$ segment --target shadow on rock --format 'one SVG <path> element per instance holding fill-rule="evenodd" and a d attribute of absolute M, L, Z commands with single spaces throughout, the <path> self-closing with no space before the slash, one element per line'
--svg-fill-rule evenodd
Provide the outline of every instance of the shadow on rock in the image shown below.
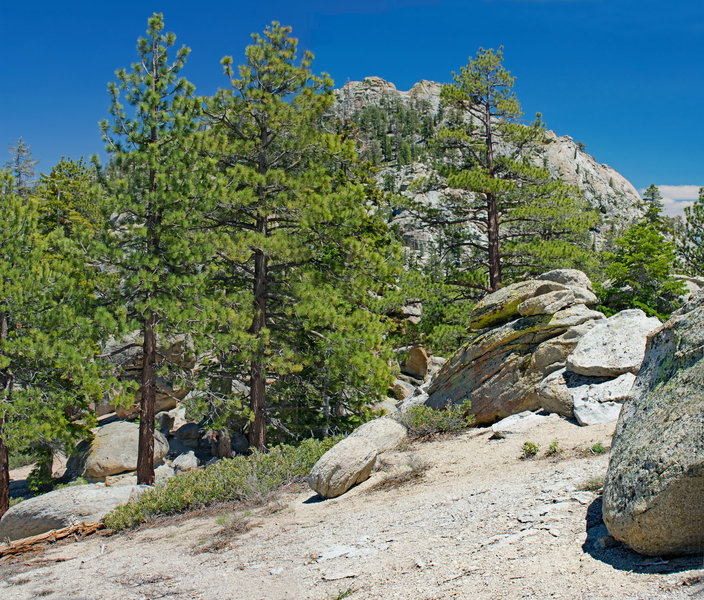
<path fill-rule="evenodd" d="M 674 573 L 696 569 L 704 567 L 704 555 L 694 555 L 682 557 L 657 557 L 641 555 L 633 551 L 624 544 L 616 540 L 610 535 L 602 518 L 602 499 L 600 495 L 588 507 L 586 518 L 586 525 L 587 537 L 582 547 L 583 551 L 601 562 L 608 564 L 618 570 L 640 573 L 658 573 L 665 574 Z"/>

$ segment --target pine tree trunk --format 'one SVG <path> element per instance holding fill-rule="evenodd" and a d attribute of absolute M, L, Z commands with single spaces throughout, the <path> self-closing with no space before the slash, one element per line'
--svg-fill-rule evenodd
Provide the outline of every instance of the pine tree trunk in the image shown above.
<path fill-rule="evenodd" d="M 488 245 L 489 273 L 490 289 L 492 293 L 498 290 L 501 284 L 501 263 L 499 237 L 499 225 L 497 203 L 494 194 L 487 194 L 487 210 L 488 224 L 487 233 Z"/>
<path fill-rule="evenodd" d="M 487 236 L 488 248 L 489 280 L 491 293 L 497 291 L 501 284 L 501 265 L 499 229 L 499 218 L 496 194 L 489 191 L 486 195 L 487 211 Z M 486 146 L 487 173 L 490 181 L 494 178 L 493 137 L 490 108 L 492 100 L 490 92 L 486 99 L 484 119 Z"/>
<path fill-rule="evenodd" d="M 9 454 L 4 439 L 4 415 L 0 414 L 0 519 L 9 508 L 10 502 Z M 0 339 L 6 339 L 8 332 L 8 323 L 7 314 L 3 312 L 0 315 Z M 7 390 L 8 386 L 7 376 L 3 375 L 2 380 L 3 387 Z"/>
<path fill-rule="evenodd" d="M 10 507 L 10 498 L 9 493 L 10 489 L 9 466 L 9 454 L 3 438 L 4 417 L 0 417 L 0 519 Z"/>
<path fill-rule="evenodd" d="M 141 395 L 137 477 L 138 484 L 152 485 L 154 481 L 154 430 L 156 395 L 156 338 L 154 328 L 157 319 L 154 314 L 150 313 L 144 324 L 143 353 L 143 362 L 141 382 Z"/>
<path fill-rule="evenodd" d="M 251 446 L 261 451 L 265 450 L 266 436 L 266 390 L 264 354 L 258 343 L 261 331 L 266 325 L 267 258 L 262 250 L 256 249 L 255 254 L 254 295 L 254 305 L 255 313 L 252 328 L 252 333 L 255 338 L 256 349 L 251 363 L 250 398 L 250 406 L 254 419 L 251 425 L 249 439 Z M 259 219 L 258 228 L 260 232 L 266 234 L 266 219 Z"/>

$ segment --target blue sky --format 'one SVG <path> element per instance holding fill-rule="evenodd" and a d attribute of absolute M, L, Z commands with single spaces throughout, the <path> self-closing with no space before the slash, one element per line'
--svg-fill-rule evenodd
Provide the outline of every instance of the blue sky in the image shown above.
<path fill-rule="evenodd" d="M 4 162 L 6 147 L 22 135 L 45 172 L 64 154 L 75 158 L 103 151 L 96 123 L 107 116 L 107 82 L 113 79 L 115 70 L 136 60 L 136 38 L 144 33 L 147 18 L 155 11 L 164 13 L 167 28 L 193 49 L 185 75 L 196 84 L 200 93 L 211 93 L 224 83 L 219 60 L 229 54 L 239 61 L 253 31 L 260 31 L 273 19 L 291 25 L 302 46 L 315 53 L 314 70 L 330 72 L 338 85 L 370 75 L 380 75 L 406 90 L 419 79 L 446 81 L 481 47 L 504 47 L 505 66 L 517 77 L 516 91 L 527 118 L 540 111 L 549 128 L 585 144 L 589 153 L 618 170 L 640 190 L 651 183 L 661 185 L 671 213 L 681 209 L 683 201 L 695 199 L 698 187 L 704 184 L 704 122 L 701 111 L 704 106 L 704 1 L 694 0 L 356 0 L 352 2 L 215 0 L 200 3 L 179 1 L 68 2 L 26 1 L 22 3 L 5 1 L 0 6 L 0 162 Z"/>

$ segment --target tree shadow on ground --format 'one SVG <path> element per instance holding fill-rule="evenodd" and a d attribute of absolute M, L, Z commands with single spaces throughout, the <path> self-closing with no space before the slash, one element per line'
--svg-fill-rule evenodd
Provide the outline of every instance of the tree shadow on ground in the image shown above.
<path fill-rule="evenodd" d="M 638 554 L 623 544 L 610 537 L 602 517 L 602 497 L 598 496 L 588 507 L 586 518 L 586 526 L 587 536 L 582 548 L 590 556 L 619 570 L 645 574 L 668 574 L 704 568 L 704 555 L 693 555 L 681 557 L 655 557 Z"/>

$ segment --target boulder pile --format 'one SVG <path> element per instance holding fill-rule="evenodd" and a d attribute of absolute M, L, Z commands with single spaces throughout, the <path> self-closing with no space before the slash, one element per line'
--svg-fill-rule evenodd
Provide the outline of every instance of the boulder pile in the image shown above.
<path fill-rule="evenodd" d="M 636 551 L 648 555 L 664 555 L 704 552 L 704 294 L 693 297 L 665 324 L 649 337 L 644 360 L 629 396 L 624 405 L 615 431 L 603 496 L 603 517 L 610 534 Z"/>
<path fill-rule="evenodd" d="M 597 302 L 588 277 L 579 270 L 559 269 L 544 274 L 536 279 L 509 285 L 486 297 L 475 306 L 470 317 L 471 339 L 445 363 L 429 385 L 427 405 L 438 408 L 470 401 L 477 424 L 488 425 L 513 414 L 540 409 L 576 418 L 583 425 L 615 420 L 642 360 L 647 332 L 660 325 L 656 318 L 648 319 L 642 311 L 624 311 L 608 319 L 601 313 L 591 309 Z"/>

